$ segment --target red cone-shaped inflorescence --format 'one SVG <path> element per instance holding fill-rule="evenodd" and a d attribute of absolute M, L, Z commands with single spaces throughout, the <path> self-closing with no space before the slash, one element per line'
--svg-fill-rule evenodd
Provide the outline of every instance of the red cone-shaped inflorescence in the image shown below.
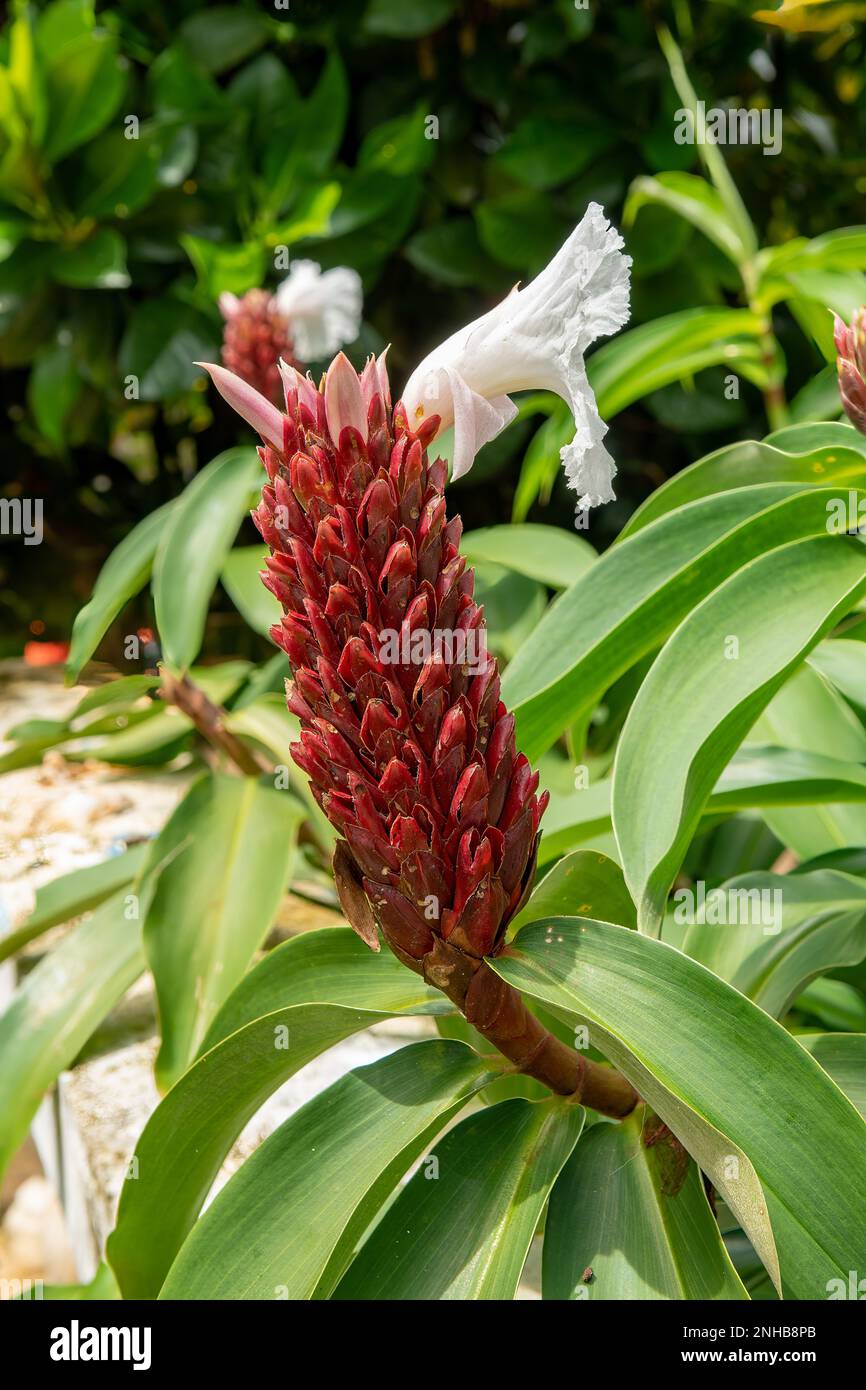
<path fill-rule="evenodd" d="M 275 298 L 266 289 L 252 289 L 239 298 L 228 294 L 220 296 L 220 305 L 225 321 L 221 358 L 224 366 L 254 387 L 275 405 L 282 405 L 283 392 L 278 363 L 280 359 L 293 361 L 293 346 L 287 318 L 278 310 Z"/>
<path fill-rule="evenodd" d="M 439 937 L 475 958 L 493 952 L 531 884 L 540 820 L 548 795 L 537 796 L 538 776 L 515 747 L 514 720 L 501 701 L 498 665 L 483 645 L 484 614 L 473 599 L 474 576 L 459 552 L 461 519 L 446 517 L 446 464 L 428 459 L 427 447 L 439 423 L 431 417 L 414 433 L 400 403 L 391 411 L 385 364 L 371 359 L 360 379 L 341 353 L 318 391 L 311 381 L 287 370 L 283 449 L 267 444 L 260 452 L 269 479 L 254 519 L 271 551 L 264 580 L 285 612 L 271 635 L 287 654 L 294 673 L 287 704 L 302 724 L 301 740 L 291 751 L 327 818 L 345 839 L 334 862 L 343 905 L 359 933 L 372 945 L 376 940 L 364 894 L 390 946 L 408 962 L 421 962 Z"/>
<path fill-rule="evenodd" d="M 866 308 L 860 308 L 854 315 L 850 328 L 836 315 L 834 336 L 837 353 L 837 366 L 841 398 L 847 416 L 859 431 L 866 433 Z"/>

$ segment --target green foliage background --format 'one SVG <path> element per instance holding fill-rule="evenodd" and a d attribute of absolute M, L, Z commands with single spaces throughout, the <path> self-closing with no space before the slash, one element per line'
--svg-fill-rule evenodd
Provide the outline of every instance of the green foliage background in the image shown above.
<path fill-rule="evenodd" d="M 773 159 L 753 145 L 724 152 L 764 246 L 860 222 L 866 181 L 863 32 L 833 5 L 817 7 L 819 29 L 799 35 L 752 16 L 750 3 L 659 4 L 428 0 L 292 0 L 291 6 L 127 0 L 94 7 L 86 0 L 57 0 L 13 7 L 0 40 L 0 392 L 4 494 L 46 497 L 46 545 L 0 549 L 2 650 L 17 652 L 34 617 L 50 636 L 64 637 L 104 558 L 134 522 L 176 495 L 205 462 L 247 436 L 198 378 L 191 359 L 215 354 L 221 333 L 216 294 L 279 281 L 272 250 L 358 268 L 365 285 L 365 324 L 349 355 L 357 362 L 389 340 L 396 386 L 429 347 L 539 269 L 594 197 L 621 224 L 628 188 L 639 175 L 699 169 L 696 149 L 673 140 L 678 98 L 655 34 L 658 22 L 672 26 L 696 87 L 707 103 L 782 108 L 785 152 Z M 725 400 L 721 366 L 654 392 L 615 418 L 611 446 L 619 467 L 618 501 L 593 520 L 592 540 L 603 547 L 652 488 L 701 452 L 767 430 L 760 390 L 743 380 L 740 400 Z M 635 264 L 633 325 L 690 307 L 739 304 L 737 273 L 714 244 L 672 211 L 645 205 L 626 231 Z M 509 520 L 532 421 L 527 417 L 485 453 L 454 499 L 471 527 Z M 824 359 L 782 306 L 773 313 L 791 397 L 821 369 Z M 571 527 L 572 501 L 557 473 L 530 506 L 530 518 Z M 212 619 L 212 640 L 226 652 L 248 639 L 228 605 Z M 124 396 L 129 374 L 138 377 L 140 399 Z M 128 139 L 129 117 L 138 118 L 138 139 Z"/>

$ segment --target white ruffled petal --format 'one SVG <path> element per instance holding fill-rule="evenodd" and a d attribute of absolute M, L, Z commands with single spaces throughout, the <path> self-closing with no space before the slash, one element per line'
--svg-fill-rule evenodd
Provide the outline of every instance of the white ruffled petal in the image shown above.
<path fill-rule="evenodd" d="M 344 344 L 355 340 L 360 328 L 363 303 L 363 290 L 360 276 L 351 268 L 339 267 L 323 272 L 318 264 L 308 259 L 291 263 L 289 274 L 276 290 L 275 295 L 278 309 L 288 319 L 295 355 L 304 362 L 330 357 Z"/>
<path fill-rule="evenodd" d="M 455 477 L 468 470 L 467 453 L 474 429 L 477 449 L 492 437 L 493 422 L 498 414 L 501 429 L 514 415 L 501 404 L 510 393 L 524 389 L 550 390 L 561 396 L 570 406 L 577 427 L 574 441 L 561 452 L 569 482 L 580 494 L 580 507 L 612 499 L 613 461 L 601 442 L 606 431 L 586 376 L 583 356 L 593 342 L 618 330 L 628 320 L 630 259 L 622 254 L 623 240 L 597 204 L 590 204 L 581 222 L 550 263 L 526 288 L 514 291 L 491 311 L 459 331 L 426 357 L 408 380 L 403 396 L 409 420 L 415 424 L 435 413 L 445 429 L 457 415 L 457 382 L 469 392 L 473 402 L 463 412 L 467 422 L 455 444 Z M 494 414 L 485 414 L 476 402 L 480 398 L 492 406 Z"/>
<path fill-rule="evenodd" d="M 454 446 L 451 467 L 451 478 L 453 482 L 469 471 L 479 450 L 498 435 L 517 413 L 517 408 L 506 395 L 489 401 L 474 391 L 453 368 L 444 368 L 453 405 L 454 433 Z"/>

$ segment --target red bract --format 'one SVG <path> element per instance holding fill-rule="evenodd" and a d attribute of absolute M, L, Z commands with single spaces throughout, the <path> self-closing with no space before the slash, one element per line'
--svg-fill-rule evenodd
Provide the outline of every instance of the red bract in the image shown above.
<path fill-rule="evenodd" d="M 848 418 L 860 432 L 866 433 L 866 308 L 861 308 L 855 313 L 850 326 L 846 326 L 843 320 L 836 315 L 834 336 L 837 353 L 837 368 L 842 402 Z"/>
<path fill-rule="evenodd" d="M 461 521 L 446 516 L 446 462 L 428 457 L 427 447 L 439 424 L 430 417 L 414 432 L 400 403 L 392 411 L 384 362 L 371 360 L 360 378 L 341 353 L 330 367 L 321 389 L 287 368 L 282 451 L 268 443 L 260 452 L 269 479 L 254 519 L 271 552 L 264 580 L 285 613 L 271 635 L 288 655 L 294 674 L 287 703 L 302 725 L 301 741 L 291 749 L 325 814 L 344 839 L 335 867 L 344 910 L 367 943 L 377 944 L 361 889 L 393 950 L 417 966 L 440 938 L 475 958 L 494 952 L 531 883 L 540 822 L 548 795 L 537 796 L 538 776 L 515 747 L 514 722 L 501 700 L 497 663 L 483 646 L 484 614 L 473 599 L 473 573 L 459 553 Z"/>
<path fill-rule="evenodd" d="M 274 404 L 281 404 L 283 397 L 278 361 L 281 357 L 291 361 L 293 357 L 293 346 L 287 318 L 278 310 L 275 298 L 265 289 L 252 289 L 239 298 L 232 295 L 221 295 L 220 307 L 226 320 L 221 355 L 224 366 L 254 387 Z"/>

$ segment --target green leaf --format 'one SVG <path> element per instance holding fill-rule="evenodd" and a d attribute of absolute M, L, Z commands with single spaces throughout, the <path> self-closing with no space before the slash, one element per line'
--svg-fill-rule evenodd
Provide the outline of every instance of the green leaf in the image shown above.
<path fill-rule="evenodd" d="M 816 755 L 844 761 L 853 766 L 866 762 L 866 733 L 856 715 L 831 683 L 813 665 L 810 659 L 778 692 L 749 734 L 750 741 L 775 743 Z M 802 858 L 809 858 L 846 845 L 861 845 L 866 839 L 866 809 L 841 799 L 837 802 L 826 801 L 819 809 L 791 809 L 783 807 L 766 807 L 763 818 L 780 840 Z M 819 650 L 831 644 L 821 643 Z"/>
<path fill-rule="evenodd" d="M 794 273 L 784 277 L 778 287 L 774 299 L 785 299 L 793 315 L 807 336 L 811 337 L 827 362 L 835 365 L 836 354 L 831 313 L 837 313 L 848 322 L 866 299 L 866 278 L 862 273 L 848 272 L 811 271 Z"/>
<path fill-rule="evenodd" d="M 126 85 L 125 65 L 119 56 L 116 36 L 103 29 L 94 29 L 69 40 L 43 60 L 49 112 L 46 138 L 43 147 L 46 158 L 53 163 L 97 134 L 116 112 Z"/>
<path fill-rule="evenodd" d="M 282 613 L 279 603 L 271 592 L 265 588 L 261 576 L 269 553 L 266 547 L 258 545 L 233 548 L 226 557 L 220 577 L 222 583 L 235 606 L 252 629 L 264 636 L 269 636 L 271 626 L 280 621 Z"/>
<path fill-rule="evenodd" d="M 727 491 L 753 486 L 757 477 L 764 483 L 797 482 L 818 487 L 862 487 L 866 481 L 866 440 L 850 426 L 832 423 L 791 427 L 769 436 L 770 443 L 749 441 L 726 447 L 699 460 L 663 484 L 638 508 L 621 532 L 618 543 L 661 516 L 697 499 Z"/>
<path fill-rule="evenodd" d="M 146 850 L 145 845 L 137 845 L 93 865 L 63 875 L 37 889 L 33 910 L 19 928 L 0 937 L 0 962 L 10 957 L 53 927 L 93 909 L 134 879 L 142 866 Z"/>
<path fill-rule="evenodd" d="M 180 237 L 180 242 L 195 267 L 199 285 L 208 298 L 215 301 L 223 291 L 241 295 L 250 289 L 260 287 L 265 277 L 266 260 L 263 246 L 255 242 L 238 244 L 219 243 L 202 237 L 187 234 Z"/>
<path fill-rule="evenodd" d="M 697 921 L 686 932 L 683 949 L 775 1017 L 781 1017 L 807 984 L 830 969 L 857 964 L 866 957 L 866 884 L 861 878 L 827 869 L 787 876 L 756 872 L 733 878 L 708 894 Z M 681 890 L 673 896 L 681 916 L 693 896 Z"/>
<path fill-rule="evenodd" d="M 303 192 L 295 204 L 291 213 L 270 226 L 264 236 L 264 245 L 271 248 L 283 245 L 291 245 L 296 241 L 306 238 L 327 236 L 330 231 L 332 214 L 341 200 L 342 192 L 340 184 L 336 182 L 329 182 Z"/>
<path fill-rule="evenodd" d="M 683 105 L 692 112 L 698 154 L 727 211 L 728 220 L 736 232 L 746 258 L 753 258 L 759 249 L 755 229 L 721 152 L 714 142 L 708 140 L 704 118 L 699 108 L 697 96 L 688 76 L 681 52 L 667 28 L 662 26 L 659 30 L 659 41 L 668 64 L 672 80 Z"/>
<path fill-rule="evenodd" d="M 120 1299 L 120 1294 L 112 1272 L 103 1261 L 98 1267 L 93 1277 L 88 1283 L 64 1285 L 47 1285 L 42 1287 L 40 1297 L 47 1300 L 67 1302 L 72 1301 L 116 1301 Z"/>
<path fill-rule="evenodd" d="M 531 116 L 520 121 L 493 157 L 493 163 L 515 179 L 533 189 L 542 191 L 556 187 L 579 174 L 600 154 L 615 142 L 614 131 L 601 124 L 587 124 L 573 119 L 557 120 L 544 116 Z"/>
<path fill-rule="evenodd" d="M 526 905 L 509 925 L 509 935 L 516 933 L 526 924 L 542 917 L 565 915 L 581 915 L 614 922 L 631 927 L 636 926 L 635 910 L 624 881 L 621 869 L 614 861 L 597 852 L 581 850 L 566 854 L 535 887 Z"/>
<path fill-rule="evenodd" d="M 143 588 L 150 576 L 156 550 L 165 528 L 173 504 L 169 503 L 153 512 L 131 530 L 111 554 L 99 574 L 91 598 L 75 617 L 66 669 L 67 684 L 75 681 L 111 624 L 129 600 Z"/>
<path fill-rule="evenodd" d="M 200 1050 L 200 1056 L 254 1020 L 284 1007 L 310 1002 L 388 1012 L 425 1014 L 454 1011 L 445 997 L 408 971 L 390 952 L 373 953 L 349 928 L 336 926 L 315 930 L 290 940 L 272 950 L 242 979 L 214 1019 Z"/>
<path fill-rule="evenodd" d="M 278 212 L 282 210 L 287 200 L 296 193 L 299 179 L 306 176 L 322 176 L 328 171 L 338 151 L 344 133 L 349 103 L 349 83 L 338 51 L 331 49 L 316 86 L 299 113 L 293 113 L 291 132 L 276 124 L 265 157 L 265 181 L 269 207 Z"/>
<path fill-rule="evenodd" d="M 550 398 L 543 407 L 549 416 L 535 433 L 524 455 L 512 506 L 512 523 L 523 523 L 536 499 L 547 504 L 562 468 L 561 451 L 573 438 L 574 422 L 568 407 L 557 398 Z"/>
<path fill-rule="evenodd" d="M 597 557 L 595 550 L 585 539 L 557 527 L 533 524 L 495 526 L 467 532 L 462 536 L 461 551 L 470 563 L 493 562 L 555 589 L 566 589 L 593 564 Z"/>
<path fill-rule="evenodd" d="M 164 765 L 190 746 L 193 735 L 193 722 L 176 708 L 157 709 L 145 719 L 99 740 L 91 739 L 84 745 L 65 745 L 63 749 L 64 758 L 69 761 L 85 761 L 96 759 L 119 766 Z"/>
<path fill-rule="evenodd" d="M 154 564 L 153 589 L 156 620 L 166 662 L 180 670 L 187 668 L 197 656 L 203 638 L 210 599 L 232 543 L 260 480 L 261 466 L 254 450 L 238 447 L 221 454 L 198 473 L 175 506 L 163 533 Z"/>
<path fill-rule="evenodd" d="M 526 190 L 521 190 L 478 202 L 473 210 L 480 241 L 484 249 L 501 264 L 513 269 L 535 273 L 545 266 L 563 241 L 568 229 L 547 194 Z"/>
<path fill-rule="evenodd" d="M 744 246 L 736 226 L 729 216 L 719 192 L 702 178 L 688 173 L 676 171 L 635 178 L 630 188 L 623 215 L 625 226 L 632 224 L 641 208 L 648 205 L 662 206 L 678 214 L 700 231 L 737 265 L 741 264 L 746 254 Z"/>
<path fill-rule="evenodd" d="M 828 270 L 847 271 L 866 270 L 866 226 L 854 226 L 834 230 L 811 239 L 797 238 L 777 246 L 764 248 L 757 259 L 764 273 L 771 273 L 804 270 Z"/>
<path fill-rule="evenodd" d="M 401 0 L 370 0 L 364 15 L 363 27 L 368 33 L 394 38 L 415 38 L 424 36 L 443 25 L 452 15 L 456 7 L 456 0 L 415 0 L 411 7 L 407 7 Z"/>
<path fill-rule="evenodd" d="M 333 847 L 336 841 L 336 833 L 313 796 L 308 779 L 292 761 L 289 750 L 291 744 L 297 742 L 300 736 L 300 723 L 287 709 L 284 693 L 265 693 L 228 711 L 224 721 L 228 729 L 244 738 L 256 741 L 275 759 L 275 771 L 280 770 L 288 779 L 292 790 L 307 807 L 307 819 L 313 822 L 319 840 L 326 846 Z"/>
<path fill-rule="evenodd" d="M 168 296 L 143 300 L 132 312 L 118 352 L 123 375 L 137 378 L 138 397 L 145 402 L 174 397 L 189 389 L 200 375 L 195 360 L 212 360 L 217 347 L 217 336 L 211 321 L 194 307 Z"/>
<path fill-rule="evenodd" d="M 702 811 L 708 818 L 754 808 L 800 807 L 821 804 L 820 820 L 851 809 L 847 803 L 862 802 L 866 793 L 866 770 L 839 759 L 782 748 L 748 747 L 737 751 L 720 776 Z M 610 802 L 612 783 L 608 777 L 569 794 L 553 789 L 543 821 L 538 863 L 542 865 L 576 845 L 606 833 L 611 829 Z M 845 802 L 845 806 L 826 807 L 829 802 Z"/>
<path fill-rule="evenodd" d="M 550 746 L 561 732 L 593 709 L 607 687 L 651 650 L 714 588 L 765 550 L 801 535 L 826 535 L 826 492 L 778 483 L 737 489 L 685 505 L 608 550 L 574 585 L 556 600 L 520 647 L 503 677 L 503 698 L 516 716 L 519 746 L 532 761 Z"/>
<path fill-rule="evenodd" d="M 90 238 L 74 247 L 58 251 L 52 263 L 52 278 L 59 283 L 73 287 L 117 290 L 129 287 L 130 279 L 126 264 L 126 251 L 125 242 L 118 232 L 110 228 L 100 228 Z"/>
<path fill-rule="evenodd" d="M 162 1041 L 155 1069 L 162 1087 L 172 1084 L 192 1060 L 219 1007 L 237 984 L 266 935 L 287 884 L 301 812 L 297 800 L 251 778 L 210 775 L 197 782 L 176 809 L 154 845 L 153 854 L 168 862 L 160 878 L 143 927 L 144 946 L 156 985 Z"/>
<path fill-rule="evenodd" d="M 769 434 L 765 442 L 780 450 L 787 450 L 794 454 L 803 452 L 833 450 L 829 460 L 835 465 L 837 456 L 841 450 L 849 449 L 860 453 L 862 457 L 866 457 L 866 437 L 846 421 L 840 422 L 821 422 L 787 426 Z"/>
<path fill-rule="evenodd" d="M 587 919 L 558 918 L 525 927 L 515 942 L 489 963 L 505 980 L 565 1017 L 589 1022 L 592 1040 L 629 1079 L 696 1160 L 728 1202 L 785 1298 L 825 1298 L 827 1281 L 857 1267 L 866 1235 L 862 1196 L 866 1175 L 863 1121 L 843 1095 L 782 1027 L 738 992 L 673 947 L 624 928 Z"/>
<path fill-rule="evenodd" d="M 266 17 L 256 11 L 225 6 L 210 6 L 205 10 L 190 15 L 179 25 L 178 36 L 191 57 L 209 74 L 217 75 L 237 65 L 257 50 L 267 41 L 269 29 Z"/>
<path fill-rule="evenodd" d="M 8 80 L 13 93 L 17 108 L 26 121 L 33 144 L 39 146 L 45 133 L 46 109 L 43 76 L 36 54 L 33 29 L 27 13 L 14 19 L 8 31 Z"/>
<path fill-rule="evenodd" d="M 796 1041 L 810 1053 L 857 1109 L 866 1120 L 866 1035 L 849 1033 L 811 1033 L 795 1035 Z"/>
<path fill-rule="evenodd" d="M 42 958 L 21 984 L 0 1017 L 0 1054 L 4 1058 L 0 1074 L 0 1174 L 24 1140 L 44 1092 L 73 1060 L 88 1038 L 142 971 L 144 965 L 138 916 L 138 892 L 131 895 L 120 894 L 102 903 L 93 916 Z"/>
<path fill-rule="evenodd" d="M 795 1011 L 811 1020 L 817 1020 L 823 1027 L 837 1031 L 866 1032 L 866 998 L 861 990 L 843 981 L 827 977 L 822 977 L 812 981 L 794 1003 Z"/>
<path fill-rule="evenodd" d="M 28 381 L 28 401 L 40 433 L 57 448 L 62 448 L 66 442 L 65 424 L 83 386 L 70 345 L 58 343 L 41 352 L 36 359 Z"/>
<path fill-rule="evenodd" d="M 215 1020 L 198 1059 L 169 1092 L 147 1124 L 137 1146 L 138 1176 L 127 1181 L 121 1195 L 117 1227 L 109 1242 L 109 1254 L 127 1298 L 155 1298 L 174 1257 L 193 1224 L 223 1160 L 247 1121 L 284 1080 L 340 1039 L 394 1014 L 440 1012 L 448 1002 L 388 953 L 374 954 L 347 928 L 321 929 L 290 940 L 267 955 L 243 980 Z"/>
<path fill-rule="evenodd" d="M 479 1057 L 460 1042 L 441 1040 L 413 1044 L 369 1066 L 355 1069 L 309 1102 L 272 1134 L 225 1186 L 196 1225 L 171 1268 L 160 1297 L 171 1299 L 225 1298 L 256 1299 L 327 1297 L 343 1272 L 356 1243 L 401 1176 L 439 1130 L 492 1076 Z"/>
<path fill-rule="evenodd" d="M 689 615 L 663 648 L 631 707 L 617 750 L 612 799 L 613 822 L 627 883 L 638 908 L 639 929 L 652 932 L 660 927 L 667 894 L 714 783 L 761 710 L 820 638 L 851 608 L 866 586 L 865 552 L 858 541 L 826 536 L 792 542 L 755 560 L 724 583 Z M 736 657 L 730 656 L 732 634 L 737 640 Z"/>
<path fill-rule="evenodd" d="M 35 34 L 37 50 L 43 59 L 57 53 L 67 44 L 74 42 L 90 32 L 94 26 L 93 6 L 88 0 L 55 0 L 40 13 L 37 21 Z"/>
<path fill-rule="evenodd" d="M 105 681 L 91 689 L 80 701 L 70 717 L 69 723 L 73 727 L 83 716 L 96 710 L 119 704 L 129 708 L 159 684 L 159 675 L 132 675 Z"/>
<path fill-rule="evenodd" d="M 155 125 L 142 125 L 134 138 L 127 134 L 125 129 L 108 129 L 82 151 L 80 172 L 75 181 L 74 207 L 80 218 L 128 217 L 148 203 L 156 191 L 160 174 L 160 162 L 163 154 L 162 133 Z"/>
<path fill-rule="evenodd" d="M 188 54 L 180 44 L 167 47 L 151 63 L 148 74 L 151 100 L 157 116 L 173 120 L 180 118 L 196 125 L 211 125 L 225 121 L 230 109 L 227 95 Z"/>
<path fill-rule="evenodd" d="M 304 1004 L 281 1008 L 251 1021 L 200 1058 L 175 1084 L 152 1115 L 136 1147 L 135 1177 L 127 1180 L 122 1191 L 116 1227 L 108 1241 L 107 1253 L 126 1299 L 156 1299 L 169 1268 L 195 1222 L 220 1167 L 244 1125 L 279 1086 L 322 1052 L 354 1033 L 388 1018 L 391 1014 L 322 1004 Z"/>
<path fill-rule="evenodd" d="M 474 222 L 467 218 L 454 218 L 421 229 L 410 237 L 404 248 L 405 257 L 418 271 L 436 281 L 449 286 L 495 288 L 501 276 L 491 264 L 489 255 L 482 249 Z"/>
<path fill-rule="evenodd" d="M 739 750 L 720 776 L 714 788 L 709 805 L 714 810 L 738 810 L 754 807 L 790 806 L 829 802 L 858 802 L 866 800 L 866 769 L 838 758 L 781 747 L 750 746 Z"/>
<path fill-rule="evenodd" d="M 423 102 L 406 115 L 396 117 L 377 126 L 364 137 L 358 157 L 358 164 L 398 176 L 404 176 L 422 171 L 430 165 L 435 153 L 435 142 L 428 130 L 428 117 Z"/>
<path fill-rule="evenodd" d="M 587 374 L 597 398 L 599 412 L 607 420 L 641 397 L 712 365 L 723 364 L 747 374 L 747 367 L 756 365 L 760 359 L 761 320 L 748 309 L 710 307 L 681 310 L 624 332 L 595 352 L 587 363 Z"/>
<path fill-rule="evenodd" d="M 691 1159 L 683 1165 L 669 1139 L 650 1139 L 645 1107 L 641 1106 L 622 1123 L 596 1123 L 583 1138 L 559 1176 L 550 1199 L 543 1250 L 543 1298 L 557 1300 L 742 1300 L 748 1297 L 731 1264 L 709 1206 L 699 1170 Z"/>
<path fill-rule="evenodd" d="M 513 1300 L 521 1272 L 551 1187 L 580 1136 L 586 1115 L 582 1108 L 558 1100 L 536 1103 L 512 1098 L 469 1116 L 447 1133 L 401 1193 L 364 1244 L 333 1296 L 338 1299 L 390 1301 Z"/>
<path fill-rule="evenodd" d="M 840 640 L 828 639 L 821 643 L 810 656 L 809 665 L 837 690 L 862 717 L 866 714 L 866 644 L 857 640 Z M 855 756 L 853 748 L 849 755 Z"/>

